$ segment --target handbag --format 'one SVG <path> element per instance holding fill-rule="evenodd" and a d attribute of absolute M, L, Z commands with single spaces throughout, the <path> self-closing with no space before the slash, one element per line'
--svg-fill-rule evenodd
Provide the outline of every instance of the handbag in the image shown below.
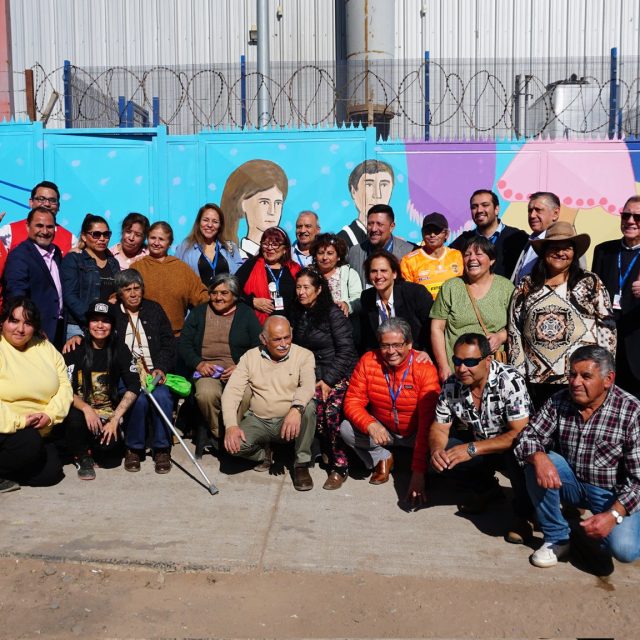
<path fill-rule="evenodd" d="M 476 300 L 472 294 L 468 284 L 465 282 L 465 287 L 478 321 L 486 337 L 490 335 L 484 322 Z M 506 350 L 502 349 L 497 351 L 492 354 L 495 360 L 508 365 L 508 360 Z"/>

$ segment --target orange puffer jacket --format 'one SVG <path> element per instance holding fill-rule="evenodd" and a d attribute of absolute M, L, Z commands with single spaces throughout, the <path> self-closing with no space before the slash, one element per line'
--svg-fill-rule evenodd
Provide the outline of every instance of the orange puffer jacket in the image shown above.
<path fill-rule="evenodd" d="M 440 387 L 437 371 L 432 363 L 416 363 L 416 352 L 412 350 L 405 362 L 394 370 L 386 367 L 379 351 L 375 350 L 366 353 L 359 361 L 352 375 L 347 393 L 343 405 L 344 415 L 354 428 L 366 434 L 371 423 L 377 421 L 390 431 L 403 437 L 416 435 L 412 469 L 423 472 L 427 470 L 428 433 L 435 414 L 435 408 L 440 391 Z M 391 395 L 384 373 L 387 371 L 394 389 L 398 388 L 405 370 L 409 365 L 412 354 L 413 359 L 402 389 L 397 399 L 398 427 L 394 424 Z"/>

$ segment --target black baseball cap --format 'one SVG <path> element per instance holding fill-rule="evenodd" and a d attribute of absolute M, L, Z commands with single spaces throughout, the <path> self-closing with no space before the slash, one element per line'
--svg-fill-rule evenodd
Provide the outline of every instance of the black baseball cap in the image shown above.
<path fill-rule="evenodd" d="M 448 222 L 444 215 L 440 213 L 436 212 L 432 212 L 426 216 L 423 220 L 422 225 L 422 232 L 429 226 L 435 227 L 442 230 L 450 228 Z"/>
<path fill-rule="evenodd" d="M 112 307 L 108 302 L 100 300 L 96 300 L 90 304 L 89 308 L 87 312 L 87 318 L 93 317 L 99 315 L 103 315 L 107 316 L 112 324 L 114 323 L 115 319 L 113 313 Z"/>

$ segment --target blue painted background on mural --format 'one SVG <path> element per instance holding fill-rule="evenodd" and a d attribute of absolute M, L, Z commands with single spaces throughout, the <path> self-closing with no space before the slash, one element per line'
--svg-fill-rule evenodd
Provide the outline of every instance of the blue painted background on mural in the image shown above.
<path fill-rule="evenodd" d="M 38 180 L 47 179 L 56 182 L 61 190 L 60 223 L 76 233 L 86 212 L 107 216 L 115 232 L 128 211 L 139 211 L 154 220 L 167 219 L 174 227 L 177 242 L 187 234 L 199 206 L 208 201 L 219 203 L 227 177 L 244 162 L 259 158 L 277 162 L 288 178 L 288 195 L 283 207 L 282 226 L 293 234 L 295 219 L 299 210 L 310 209 L 317 212 L 325 230 L 338 230 L 358 215 L 347 184 L 353 168 L 365 159 L 378 159 L 392 166 L 395 178 L 390 202 L 397 215 L 396 234 L 419 242 L 421 217 L 437 209 L 449 218 L 453 235 L 470 226 L 468 200 L 471 192 L 480 187 L 489 187 L 502 194 L 502 211 L 509 223 L 526 227 L 526 194 L 553 183 L 556 187 L 571 183 L 574 201 L 584 202 L 587 218 L 571 214 L 578 227 L 588 221 L 590 227 L 598 216 L 605 220 L 608 234 L 615 233 L 617 221 L 613 218 L 627 197 L 637 192 L 640 172 L 640 141 L 508 141 L 495 142 L 376 141 L 374 129 L 314 129 L 315 130 L 207 131 L 192 136 L 168 136 L 165 129 L 45 130 L 40 123 L 5 123 L 0 125 L 0 201 L 7 212 L 7 221 L 24 217 L 29 190 Z M 615 184 L 592 185 L 603 167 L 615 161 Z M 509 197 L 506 185 L 523 182 L 521 198 Z M 598 208 L 600 200 L 590 192 L 607 195 L 607 208 Z M 596 176 L 594 179 L 583 180 L 587 169 Z M 244 221 L 239 228 L 239 236 L 245 233 Z"/>

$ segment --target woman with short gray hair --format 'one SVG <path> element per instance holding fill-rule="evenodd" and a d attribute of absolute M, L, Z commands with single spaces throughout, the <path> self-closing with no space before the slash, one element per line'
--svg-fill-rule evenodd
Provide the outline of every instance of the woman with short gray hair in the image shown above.
<path fill-rule="evenodd" d="M 173 409 L 173 397 L 169 389 L 164 385 L 166 374 L 174 370 L 176 363 L 176 341 L 168 318 L 161 305 L 144 297 L 144 283 L 141 273 L 133 269 L 126 269 L 115 275 L 114 282 L 118 301 L 115 312 L 115 316 L 118 339 L 124 342 L 131 351 L 142 380 L 149 374 L 160 379 L 152 393 L 166 415 L 171 416 Z M 127 449 L 124 465 L 126 471 L 135 472 L 140 470 L 140 463 L 145 451 L 146 437 L 145 430 L 147 414 L 150 408 L 149 399 L 140 393 L 125 422 L 125 442 Z M 152 416 L 154 461 L 156 473 L 166 473 L 172 468 L 169 456 L 172 440 L 160 415 L 154 409 Z"/>

